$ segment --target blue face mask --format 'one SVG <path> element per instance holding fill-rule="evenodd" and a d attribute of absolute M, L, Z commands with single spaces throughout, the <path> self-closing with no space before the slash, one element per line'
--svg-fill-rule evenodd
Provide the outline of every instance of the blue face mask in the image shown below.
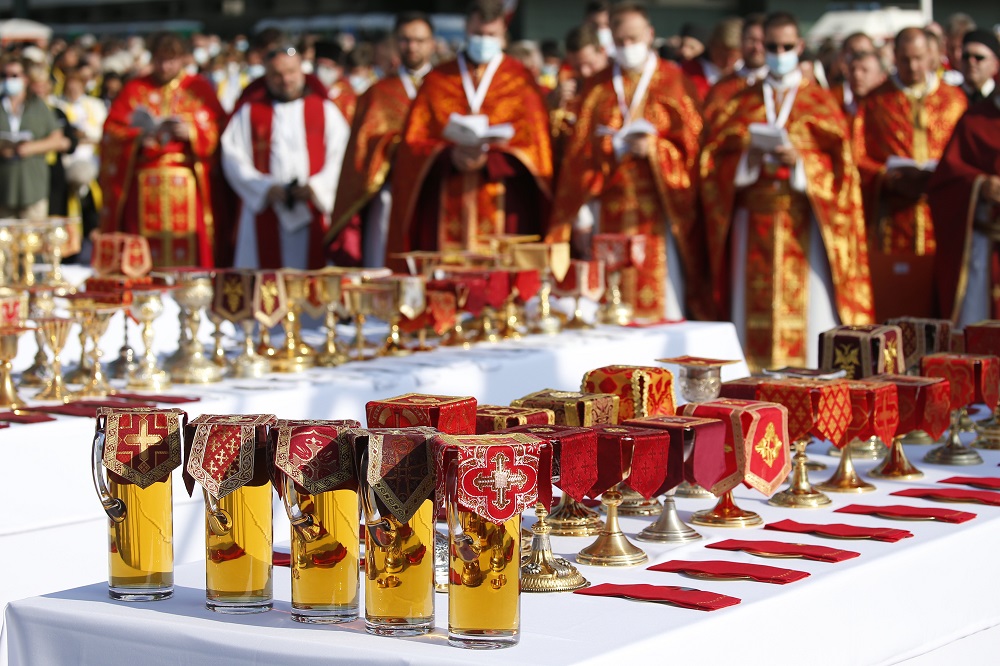
<path fill-rule="evenodd" d="M 24 90 L 25 81 L 23 77 L 17 78 L 8 78 L 3 81 L 3 94 L 9 97 L 16 97 L 22 94 Z"/>
<path fill-rule="evenodd" d="M 783 52 L 779 54 L 768 52 L 766 54 L 766 64 L 769 71 L 778 77 L 783 77 L 796 69 L 799 63 L 798 53 L 793 50 Z"/>
<path fill-rule="evenodd" d="M 475 62 L 479 64 L 483 64 L 488 62 L 502 52 L 503 48 L 502 40 L 497 37 L 489 36 L 471 35 L 468 40 L 467 51 L 468 56 Z"/>

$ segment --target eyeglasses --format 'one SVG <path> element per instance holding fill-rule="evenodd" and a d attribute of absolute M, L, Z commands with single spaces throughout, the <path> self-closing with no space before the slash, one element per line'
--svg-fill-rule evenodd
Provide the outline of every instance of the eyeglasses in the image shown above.
<path fill-rule="evenodd" d="M 792 51 L 798 47 L 798 43 L 787 43 L 781 44 L 774 42 L 765 42 L 765 49 L 769 52 L 774 53 L 778 53 Z"/>
<path fill-rule="evenodd" d="M 962 52 L 962 60 L 966 61 L 970 61 L 981 62 L 986 60 L 987 56 L 982 54 L 976 54 L 968 52 Z"/>
<path fill-rule="evenodd" d="M 292 46 L 281 46 L 273 49 L 267 52 L 265 57 L 268 62 L 279 55 L 295 56 L 299 54 L 296 48 Z"/>
<path fill-rule="evenodd" d="M 16 79 L 23 78 L 23 74 L 9 74 L 11 75 L 0 73 L 0 80 L 12 79 Z"/>

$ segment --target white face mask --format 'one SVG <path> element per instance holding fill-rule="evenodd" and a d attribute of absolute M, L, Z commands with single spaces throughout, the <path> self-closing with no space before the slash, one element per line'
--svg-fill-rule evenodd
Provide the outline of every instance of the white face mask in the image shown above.
<path fill-rule="evenodd" d="M 265 67 L 261 64 L 253 64 L 248 66 L 247 70 L 247 74 L 250 79 L 253 80 L 257 79 L 263 76 L 265 72 Z"/>
<path fill-rule="evenodd" d="M 353 91 L 359 95 L 366 91 L 370 86 L 370 82 L 367 77 L 360 75 L 351 75 L 349 78 L 349 82 Z"/>
<path fill-rule="evenodd" d="M 314 74 L 314 66 L 313 62 L 305 59 L 302 63 L 302 69 L 303 73 L 307 74 Z"/>
<path fill-rule="evenodd" d="M 242 40 L 242 39 L 235 42 L 236 49 L 240 52 L 246 52 L 249 46 L 247 40 Z"/>
<path fill-rule="evenodd" d="M 184 67 L 185 71 L 189 74 L 194 75 L 198 74 L 198 66 L 195 64 L 191 64 Z"/>
<path fill-rule="evenodd" d="M 649 56 L 649 46 L 643 42 L 638 42 L 621 47 L 616 53 L 616 57 L 621 66 L 625 69 L 630 70 L 636 70 L 643 66 L 646 62 Z"/>
<path fill-rule="evenodd" d="M 17 78 L 9 78 L 4 80 L 2 90 L 4 95 L 8 97 L 15 97 L 19 96 L 24 92 L 25 86 L 25 81 L 23 77 Z"/>
<path fill-rule="evenodd" d="M 468 39 L 467 54 L 473 61 L 479 64 L 483 64 L 489 62 L 503 51 L 503 43 L 500 38 L 492 36 L 471 35 Z"/>
<path fill-rule="evenodd" d="M 766 53 L 766 64 L 769 71 L 779 78 L 783 77 L 792 72 L 798 67 L 799 62 L 798 53 L 794 51 L 786 51 L 779 54 L 775 54 L 770 52 Z"/>
<path fill-rule="evenodd" d="M 598 38 L 600 43 L 609 54 L 614 53 L 616 49 L 614 42 L 613 34 L 611 29 L 607 27 L 596 30 Z"/>
<path fill-rule="evenodd" d="M 329 88 L 339 80 L 341 74 L 336 70 L 326 66 L 321 66 L 316 68 L 315 74 L 323 84 L 325 86 Z"/>
<path fill-rule="evenodd" d="M 218 85 L 226 79 L 226 70 L 220 69 L 216 69 L 211 72 L 211 79 L 214 83 Z"/>
<path fill-rule="evenodd" d="M 209 58 L 209 53 L 205 48 L 201 47 L 197 47 L 192 50 L 192 55 L 195 61 L 199 65 L 203 65 L 208 62 Z"/>
<path fill-rule="evenodd" d="M 240 67 L 239 63 L 235 62 L 231 62 L 227 64 L 227 71 L 230 76 L 234 76 L 238 75 L 240 71 Z"/>

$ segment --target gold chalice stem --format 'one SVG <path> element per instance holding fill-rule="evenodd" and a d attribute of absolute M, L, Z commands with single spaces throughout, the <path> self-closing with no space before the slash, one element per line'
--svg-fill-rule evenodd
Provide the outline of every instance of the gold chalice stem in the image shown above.
<path fill-rule="evenodd" d="M 853 464 L 853 454 L 852 450 L 854 443 L 853 441 L 841 448 L 840 462 L 836 471 L 830 479 L 816 486 L 820 490 L 832 492 L 858 493 L 874 491 L 876 487 L 864 481 L 859 477 Z"/>
<path fill-rule="evenodd" d="M 622 501 L 622 494 L 617 487 L 605 492 L 602 497 L 602 502 L 606 508 L 606 518 L 604 527 L 594 542 L 589 546 L 580 551 L 577 556 L 577 561 L 581 563 L 602 566 L 633 566 L 647 561 L 648 557 L 644 551 L 630 542 L 621 530 L 618 520 L 618 507 Z"/>
<path fill-rule="evenodd" d="M 869 475 L 878 478 L 887 478 L 909 480 L 920 478 L 924 476 L 923 472 L 916 468 L 907 458 L 902 442 L 904 435 L 900 435 L 894 438 L 886 456 L 880 464 L 870 471 Z"/>
<path fill-rule="evenodd" d="M 19 332 L 0 332 L 0 408 L 16 409 L 24 404 L 17 392 L 12 375 L 12 360 L 16 357 L 18 341 Z"/>
<path fill-rule="evenodd" d="M 366 318 L 365 314 L 359 312 L 355 315 L 356 331 L 356 337 L 355 341 L 357 360 L 363 360 L 365 357 L 364 351 L 365 347 L 364 326 Z"/>
<path fill-rule="evenodd" d="M 831 503 L 830 498 L 813 487 L 808 479 L 806 447 L 811 439 L 807 436 L 794 442 L 795 454 L 793 458 L 793 468 L 788 488 L 772 497 L 769 501 L 771 505 L 795 508 L 817 508 Z"/>

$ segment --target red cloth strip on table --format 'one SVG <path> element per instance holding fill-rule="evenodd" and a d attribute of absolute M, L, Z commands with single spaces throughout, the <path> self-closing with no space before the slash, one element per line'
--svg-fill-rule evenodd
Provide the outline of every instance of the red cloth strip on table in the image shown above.
<path fill-rule="evenodd" d="M 971 486 L 987 490 L 1000 490 L 1000 477 L 970 477 L 956 476 L 940 480 L 939 483 L 945 483 Z M 0 420 L 2 420 L 3 416 L 0 416 Z"/>
<path fill-rule="evenodd" d="M 574 591 L 574 593 L 589 596 L 616 597 L 640 601 L 663 603 L 694 610 L 714 611 L 741 603 L 739 598 L 688 588 L 672 586 L 660 586 L 644 584 L 621 585 L 605 583 Z"/>
<path fill-rule="evenodd" d="M 869 539 L 892 543 L 915 536 L 907 530 L 888 528 L 855 526 L 843 524 L 809 524 L 787 519 L 778 522 L 767 524 L 764 529 L 793 533 L 806 533 L 822 537 L 848 539 Z"/>
<path fill-rule="evenodd" d="M 687 321 L 685 318 L 675 319 L 661 318 L 661 319 L 650 321 L 634 321 L 624 324 L 625 327 L 630 328 L 649 328 L 658 326 L 684 323 Z"/>
<path fill-rule="evenodd" d="M 277 551 L 273 551 L 272 562 L 273 566 L 277 566 L 290 567 L 291 563 L 291 557 L 290 553 L 286 553 Z"/>
<path fill-rule="evenodd" d="M 757 582 L 777 584 L 787 584 L 801 580 L 809 576 L 809 572 L 757 564 L 732 562 L 716 560 L 704 561 L 690 561 L 674 560 L 648 567 L 649 571 L 665 572 L 685 574 L 697 578 L 723 580 L 734 579 L 749 579 Z"/>
<path fill-rule="evenodd" d="M 26 407 L 22 409 L 47 413 L 90 418 L 96 418 L 98 407 L 144 407 L 155 408 L 157 404 L 150 402 L 133 402 L 109 400 L 80 400 L 58 405 Z"/>
<path fill-rule="evenodd" d="M 159 394 L 146 394 L 128 393 L 116 392 L 113 397 L 129 401 L 154 402 L 168 404 L 179 404 L 200 401 L 200 397 L 194 396 L 167 395 Z"/>
<path fill-rule="evenodd" d="M 11 427 L 10 426 L 10 424 L 5 422 L 0 422 L 0 429 L 7 428 Z"/>
<path fill-rule="evenodd" d="M 987 491 L 956 488 L 910 488 L 889 493 L 894 496 L 925 499 L 935 501 L 960 502 L 977 503 L 992 506 L 1000 506 L 1000 493 Z"/>
<path fill-rule="evenodd" d="M 793 557 L 826 562 L 835 563 L 859 557 L 861 553 L 823 546 L 789 543 L 777 541 L 730 539 L 706 545 L 707 548 L 731 551 L 743 551 L 751 554 L 765 557 L 771 555 L 785 557 Z"/>
<path fill-rule="evenodd" d="M 13 412 L 0 412 L 0 421 L 4 421 L 12 423 L 25 424 L 39 423 L 43 422 L 54 421 L 54 418 L 45 414 L 37 413 L 21 414 L 17 414 Z"/>
<path fill-rule="evenodd" d="M 963 523 L 976 518 L 976 514 L 957 510 L 937 508 L 921 508 L 904 505 L 897 505 L 877 506 L 852 504 L 835 510 L 834 512 L 861 515 L 870 515 L 888 519 L 901 520 L 933 520 L 950 523 Z"/>

